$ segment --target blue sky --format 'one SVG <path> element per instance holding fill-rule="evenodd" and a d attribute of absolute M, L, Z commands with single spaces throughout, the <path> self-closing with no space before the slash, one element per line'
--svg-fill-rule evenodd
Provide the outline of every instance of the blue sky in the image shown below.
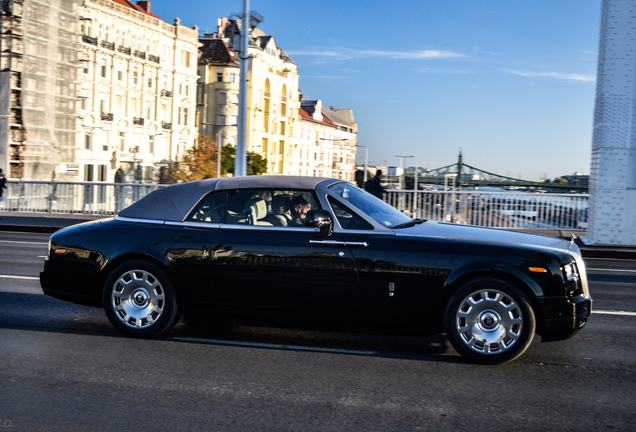
<path fill-rule="evenodd" d="M 301 90 L 307 99 L 321 99 L 325 107 L 352 108 L 359 128 L 358 144 L 369 146 L 369 161 L 374 165 L 399 165 L 397 154 L 414 156 L 406 165 L 425 161 L 430 169 L 454 163 L 461 147 L 467 164 L 503 175 L 532 180 L 538 180 L 548 166 L 548 178 L 579 172 L 589 175 L 601 8 L 602 0 L 398 0 L 393 2 L 372 0 L 322 0 L 318 2 L 271 0 L 250 0 L 250 7 L 265 17 L 259 28 L 276 39 L 278 46 L 285 50 L 298 66 Z M 196 25 L 203 31 L 215 31 L 218 17 L 241 11 L 243 1 L 153 0 L 150 9 L 169 24 L 178 16 L 186 26 Z M 363 152 L 360 148 L 358 162 L 362 161 Z"/>

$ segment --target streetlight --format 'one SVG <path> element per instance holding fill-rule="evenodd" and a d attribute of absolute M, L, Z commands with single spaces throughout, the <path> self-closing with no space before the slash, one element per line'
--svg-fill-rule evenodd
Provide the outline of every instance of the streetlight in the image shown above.
<path fill-rule="evenodd" d="M 221 125 L 210 123 L 201 122 L 200 124 L 209 126 L 213 126 L 218 128 L 217 133 L 217 178 L 220 178 L 221 174 L 221 128 L 226 127 L 234 127 L 238 125 Z M 236 172 L 236 166 L 235 168 L 235 174 Z"/>
<path fill-rule="evenodd" d="M 365 148 L 364 165 L 363 185 L 363 188 L 365 184 L 366 185 L 368 173 L 368 147 L 366 146 L 357 145 L 357 147 L 361 147 Z"/>
<path fill-rule="evenodd" d="M 404 159 L 409 158 L 413 158 L 414 156 L 395 155 L 395 157 L 401 158 L 400 167 L 402 170 L 402 174 L 400 177 L 400 182 L 399 186 L 401 190 L 402 189 L 404 176 Z"/>
<path fill-rule="evenodd" d="M 242 25 L 240 34 L 239 63 L 240 71 L 239 98 L 238 133 L 235 162 L 235 175 L 239 176 L 243 176 L 247 175 L 247 161 L 246 157 L 247 139 L 247 117 L 248 89 L 247 82 L 249 70 L 248 60 L 250 59 L 248 52 L 249 41 L 248 38 L 250 31 L 265 19 L 262 16 L 254 11 L 249 11 L 249 0 L 243 0 L 242 17 Z M 238 48 L 234 45 L 235 50 Z"/>

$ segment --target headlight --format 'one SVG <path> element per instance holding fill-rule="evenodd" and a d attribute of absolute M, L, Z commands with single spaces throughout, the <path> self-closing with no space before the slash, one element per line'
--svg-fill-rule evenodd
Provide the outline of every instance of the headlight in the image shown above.
<path fill-rule="evenodd" d="M 577 269 L 575 263 L 571 263 L 564 266 L 564 271 L 567 279 L 570 280 L 576 279 L 578 276 Z"/>

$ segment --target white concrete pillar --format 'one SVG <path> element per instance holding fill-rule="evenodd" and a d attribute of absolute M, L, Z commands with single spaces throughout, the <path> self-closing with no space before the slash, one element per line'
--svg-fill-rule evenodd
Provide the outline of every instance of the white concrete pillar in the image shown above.
<path fill-rule="evenodd" d="M 636 59 L 636 0 L 603 0 L 599 54 L 597 88 L 592 145 L 592 159 L 590 181 L 590 196 L 588 226 L 588 236 L 583 240 L 588 243 L 602 245 L 636 245 Z"/>

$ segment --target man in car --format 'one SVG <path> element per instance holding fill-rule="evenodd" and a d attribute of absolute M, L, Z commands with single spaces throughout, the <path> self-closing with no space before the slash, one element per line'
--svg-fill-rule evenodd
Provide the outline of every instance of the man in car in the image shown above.
<path fill-rule="evenodd" d="M 290 200 L 290 210 L 292 218 L 291 222 L 288 224 L 291 226 L 297 226 L 301 227 L 305 225 L 304 224 L 307 212 L 311 209 L 311 205 L 306 199 L 301 196 L 296 196 Z"/>

